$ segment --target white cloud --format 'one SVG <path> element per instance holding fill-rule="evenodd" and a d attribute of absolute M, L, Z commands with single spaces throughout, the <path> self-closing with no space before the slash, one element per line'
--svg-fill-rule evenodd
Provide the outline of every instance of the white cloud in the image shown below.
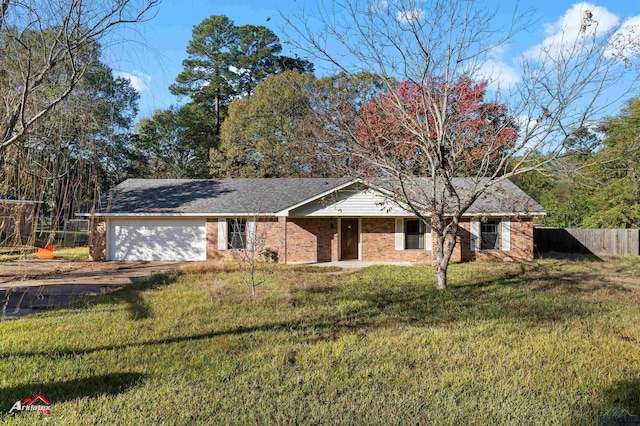
<path fill-rule="evenodd" d="M 250 70 L 249 69 L 234 67 L 236 66 L 231 65 L 228 70 L 235 74 L 240 76 L 241 75 L 247 74 Z"/>
<path fill-rule="evenodd" d="M 139 93 L 150 89 L 150 84 L 152 79 L 151 75 L 149 75 L 137 70 L 135 70 L 130 73 L 123 71 L 118 71 L 115 73 L 116 77 L 120 77 L 129 80 L 132 87 Z"/>
<path fill-rule="evenodd" d="M 383 0 L 373 4 L 371 8 L 374 12 L 378 12 L 378 13 L 387 11 L 389 7 L 389 3 L 387 0 Z"/>
<path fill-rule="evenodd" d="M 606 8 L 583 2 L 574 4 L 559 20 L 552 24 L 544 24 L 545 39 L 539 44 L 531 48 L 525 53 L 525 57 L 534 59 L 548 55 L 552 57 L 558 57 L 564 52 L 571 49 L 580 43 L 584 42 L 584 35 L 600 37 L 606 34 L 613 29 L 619 24 L 620 20 L 616 15 L 608 11 Z M 591 13 L 591 18 L 589 21 L 585 20 L 586 15 Z"/>
<path fill-rule="evenodd" d="M 481 65 L 476 73 L 478 77 L 484 80 L 487 80 L 489 84 L 493 89 L 502 88 L 510 88 L 520 81 L 520 76 L 516 70 L 508 64 L 502 60 L 496 59 L 489 59 Z"/>
<path fill-rule="evenodd" d="M 640 56 L 640 15 L 628 19 L 624 21 L 618 30 L 613 35 L 609 44 L 609 45 L 605 51 L 605 56 L 610 57 L 628 58 Z"/>
<path fill-rule="evenodd" d="M 398 11 L 396 15 L 396 20 L 400 23 L 410 23 L 417 22 L 423 19 L 425 13 L 423 9 L 419 8 L 412 9 L 403 11 Z"/>

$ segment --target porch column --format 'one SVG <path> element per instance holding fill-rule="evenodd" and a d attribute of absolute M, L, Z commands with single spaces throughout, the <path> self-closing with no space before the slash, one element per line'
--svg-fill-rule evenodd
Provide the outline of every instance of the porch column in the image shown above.
<path fill-rule="evenodd" d="M 278 263 L 283 264 L 287 264 L 287 217 L 281 216 L 278 219 L 278 225 L 280 236 L 280 246 L 278 249 Z"/>
<path fill-rule="evenodd" d="M 331 238 L 331 261 L 336 262 L 340 260 L 339 254 L 340 248 L 340 244 L 341 244 L 339 236 L 340 236 L 339 227 L 340 229 L 340 219 L 337 217 L 332 217 L 330 218 Z M 333 224 L 333 227 L 331 227 L 331 224 Z"/>

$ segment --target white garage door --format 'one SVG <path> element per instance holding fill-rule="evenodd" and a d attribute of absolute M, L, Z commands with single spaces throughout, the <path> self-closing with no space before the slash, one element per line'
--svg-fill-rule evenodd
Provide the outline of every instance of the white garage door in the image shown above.
<path fill-rule="evenodd" d="M 108 249 L 109 253 L 108 260 L 142 260 L 165 261 L 177 261 L 206 260 L 206 220 L 202 219 L 115 219 L 110 221 Z"/>

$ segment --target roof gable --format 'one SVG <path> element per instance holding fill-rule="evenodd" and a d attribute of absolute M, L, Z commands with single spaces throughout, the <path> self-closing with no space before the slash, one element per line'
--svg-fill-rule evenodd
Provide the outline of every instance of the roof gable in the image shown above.
<path fill-rule="evenodd" d="M 413 216 L 413 214 L 392 203 L 379 191 L 362 185 L 357 183 L 353 183 L 346 187 L 332 192 L 296 208 L 289 211 L 289 215 L 295 217 L 351 216 L 355 217 L 366 216 Z"/>

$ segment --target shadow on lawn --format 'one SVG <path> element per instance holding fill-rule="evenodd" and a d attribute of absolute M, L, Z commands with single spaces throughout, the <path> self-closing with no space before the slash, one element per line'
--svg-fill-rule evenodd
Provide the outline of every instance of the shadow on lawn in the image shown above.
<path fill-rule="evenodd" d="M 619 381 L 605 391 L 604 396 L 608 404 L 607 408 L 615 407 L 620 408 L 624 408 L 636 416 L 640 416 L 640 378 L 633 379 Z"/>
<path fill-rule="evenodd" d="M 398 283 L 394 278 L 376 279 L 365 286 L 332 279 L 318 281 L 312 286 L 292 287 L 289 303 L 293 309 L 309 307 L 319 308 L 318 312 L 284 322 L 268 322 L 251 326 L 241 326 L 228 329 L 118 345 L 108 345 L 90 348 L 67 348 L 44 351 L 13 352 L 0 355 L 0 358 L 40 356 L 56 359 L 62 357 L 88 354 L 99 351 L 151 346 L 195 341 L 258 332 L 288 332 L 303 342 L 334 339 L 346 332 L 406 324 L 418 326 L 443 325 L 495 320 L 509 322 L 533 328 L 544 323 L 566 320 L 570 318 L 606 314 L 607 307 L 580 297 L 575 293 L 600 291 L 601 287 L 584 285 L 583 280 L 594 278 L 583 273 L 561 273 L 562 280 L 554 286 L 549 284 L 559 279 L 554 272 L 546 275 L 535 267 L 527 269 L 523 267 L 519 271 L 507 272 L 492 279 L 464 285 L 453 286 L 446 291 L 431 289 L 416 281 Z M 176 277 L 158 276 L 151 280 L 97 299 L 95 303 L 114 303 L 121 300 L 128 301 L 134 319 L 150 313 L 139 293 L 146 289 L 171 283 Z M 611 291 L 618 291 L 615 283 L 604 280 L 600 286 Z M 568 294 L 558 294 L 557 289 L 567 290 Z"/>
<path fill-rule="evenodd" d="M 613 425 L 640 425 L 640 379 L 631 379 L 614 382 L 612 386 L 603 390 L 602 398 L 597 398 L 593 401 L 585 401 L 585 406 L 573 410 L 577 414 L 572 424 L 578 424 Z"/>
<path fill-rule="evenodd" d="M 104 295 L 100 297 L 94 297 L 85 299 L 79 303 L 79 306 L 86 308 L 99 305 L 118 304 L 125 301 L 131 319 L 136 320 L 140 320 L 148 318 L 152 316 L 150 307 L 141 295 L 142 292 L 152 289 L 159 289 L 175 282 L 180 274 L 176 271 L 169 273 L 159 273 L 143 278 L 131 278 L 133 284 Z"/>
<path fill-rule="evenodd" d="M 22 400 L 28 397 L 32 397 L 39 393 L 49 400 L 54 408 L 56 403 L 69 401 L 86 397 L 95 397 L 103 395 L 114 395 L 126 392 L 138 384 L 146 378 L 146 375 L 137 373 L 114 373 L 103 375 L 66 381 L 43 383 L 33 383 L 9 387 L 0 388 L 0 400 L 7 406 L 2 408 L 2 414 L 7 413 L 15 401 Z"/>
<path fill-rule="evenodd" d="M 341 309 L 341 313 L 330 320 L 334 328 L 362 328 L 386 326 L 402 323 L 421 326 L 476 321 L 498 320 L 515 322 L 530 326 L 607 312 L 607 307 L 584 299 L 579 295 L 605 291 L 609 294 L 623 294 L 633 291 L 618 283 L 604 278 L 596 273 L 552 271 L 538 265 L 526 268 L 520 264 L 520 271 L 510 271 L 492 279 L 460 285 L 453 285 L 445 291 L 439 291 L 414 281 L 399 283 L 383 278 L 376 278 L 366 286 L 354 286 L 341 292 L 329 292 L 322 286 L 298 289 L 292 303 L 296 306 L 312 306 L 319 303 L 343 305 L 346 300 L 353 308 Z"/>
<path fill-rule="evenodd" d="M 240 335 L 248 333 L 257 332 L 285 330 L 294 330 L 299 329 L 300 323 L 286 323 L 272 323 L 255 326 L 242 326 L 228 330 L 212 331 L 205 333 L 174 337 L 163 339 L 151 340 L 119 345 L 107 345 L 83 349 L 53 349 L 50 351 L 39 351 L 13 352 L 4 354 L 0 354 L 0 359 L 15 357 L 25 357 L 40 356 L 49 358 L 53 360 L 70 356 L 86 355 L 101 351 L 118 350 L 131 348 L 152 346 L 178 343 L 187 341 L 192 342 L 228 335 Z"/>

